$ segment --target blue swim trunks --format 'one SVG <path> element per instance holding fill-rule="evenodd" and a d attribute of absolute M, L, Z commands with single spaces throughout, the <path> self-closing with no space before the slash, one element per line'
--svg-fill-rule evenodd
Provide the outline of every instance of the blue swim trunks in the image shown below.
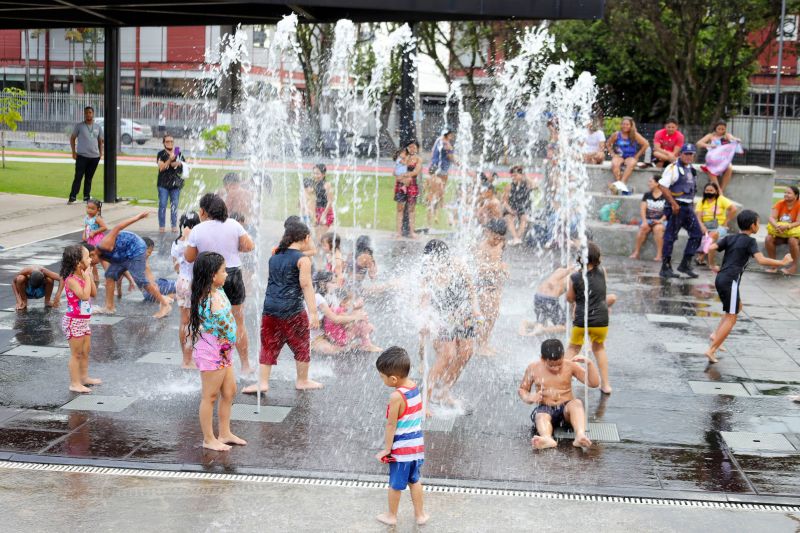
<path fill-rule="evenodd" d="M 29 284 L 26 284 L 25 289 L 25 293 L 28 299 L 40 299 L 44 297 L 45 293 L 45 287 L 41 286 L 36 288 L 31 287 Z"/>
<path fill-rule="evenodd" d="M 400 491 L 405 490 L 408 484 L 413 484 L 419 482 L 420 478 L 420 469 L 424 462 L 424 459 L 404 462 L 393 462 L 389 463 L 390 472 L 389 479 L 389 484 L 391 489 Z"/>
<path fill-rule="evenodd" d="M 538 435 L 539 434 L 536 428 L 536 414 L 546 414 L 550 416 L 552 428 L 555 429 L 561 427 L 571 429 L 571 425 L 565 420 L 564 413 L 565 408 L 568 402 L 554 406 L 550 406 L 542 404 L 538 405 L 532 412 L 530 416 L 533 426 L 534 434 Z"/>

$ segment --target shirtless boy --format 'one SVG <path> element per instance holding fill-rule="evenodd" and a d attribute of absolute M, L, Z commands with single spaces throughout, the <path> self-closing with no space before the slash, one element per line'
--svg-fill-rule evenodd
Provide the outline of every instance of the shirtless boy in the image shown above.
<path fill-rule="evenodd" d="M 484 356 L 496 356 L 496 350 L 489 345 L 489 339 L 498 316 L 503 285 L 508 276 L 508 265 L 502 261 L 502 256 L 506 242 L 505 237 L 507 230 L 507 224 L 501 217 L 489 221 L 484 227 L 485 238 L 479 245 L 477 252 L 478 265 L 477 288 L 477 294 L 480 310 L 485 319 L 478 332 L 478 354 Z"/>
<path fill-rule="evenodd" d="M 538 285 L 534 298 L 534 310 L 536 317 L 536 321 L 522 320 L 519 330 L 519 336 L 535 336 L 545 334 L 554 334 L 564 332 L 566 328 L 566 317 L 564 308 L 559 298 L 566 292 L 569 276 L 574 270 L 564 267 L 559 267 L 554 272 Z"/>
<path fill-rule="evenodd" d="M 63 290 L 63 281 L 58 274 L 43 267 L 33 266 L 35 267 L 26 267 L 19 271 L 11 283 L 16 302 L 15 310 L 23 310 L 27 308 L 29 299 L 37 299 L 44 298 L 45 307 L 55 307 L 59 305 L 60 301 L 60 297 Z M 50 299 L 56 282 L 60 283 L 55 298 Z"/>
<path fill-rule="evenodd" d="M 593 388 L 600 387 L 600 375 L 593 362 L 577 355 L 570 360 L 564 360 L 564 347 L 559 339 L 546 339 L 541 346 L 541 360 L 530 364 L 526 370 L 518 391 L 519 396 L 527 404 L 538 404 L 531 414 L 534 436 L 531 441 L 533 448 L 542 449 L 557 447 L 557 443 L 553 436 L 554 428 L 566 425 L 571 426 L 576 434 L 572 446 L 584 448 L 591 446 L 592 442 L 586 434 L 584 406 L 580 399 L 575 398 L 572 389 L 572 381 L 573 377 Z M 588 381 L 584 368 L 579 364 L 585 362 L 588 367 Z"/>

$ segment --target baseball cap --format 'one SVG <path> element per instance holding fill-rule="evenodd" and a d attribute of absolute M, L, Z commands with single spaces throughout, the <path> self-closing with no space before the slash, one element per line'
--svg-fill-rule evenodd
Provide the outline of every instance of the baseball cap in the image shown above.
<path fill-rule="evenodd" d="M 697 152 L 696 146 L 695 145 L 691 143 L 687 143 L 682 146 L 681 151 L 682 155 L 684 153 L 690 154 L 689 153 L 693 154 Z"/>

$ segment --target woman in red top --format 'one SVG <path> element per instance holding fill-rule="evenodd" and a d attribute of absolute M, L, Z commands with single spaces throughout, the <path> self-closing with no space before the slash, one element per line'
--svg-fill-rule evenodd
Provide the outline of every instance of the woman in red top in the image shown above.
<path fill-rule="evenodd" d="M 773 208 L 769 221 L 768 232 L 765 242 L 765 246 L 768 257 L 775 259 L 777 245 L 788 244 L 793 261 L 790 267 L 782 269 L 783 274 L 793 275 L 797 272 L 798 264 L 798 256 L 800 256 L 800 203 L 798 199 L 800 192 L 797 186 L 787 186 L 784 193 L 784 200 L 777 202 Z M 776 272 L 777 268 L 767 270 L 771 272 Z"/>

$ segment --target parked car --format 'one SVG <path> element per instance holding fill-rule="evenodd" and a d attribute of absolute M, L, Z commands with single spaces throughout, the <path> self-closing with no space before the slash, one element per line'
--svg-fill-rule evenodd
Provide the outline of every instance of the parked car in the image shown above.
<path fill-rule="evenodd" d="M 137 144 L 142 145 L 154 136 L 150 126 L 141 124 L 130 119 L 122 118 L 120 121 L 120 142 L 127 145 L 135 141 Z M 104 127 L 104 117 L 97 117 L 93 120 L 100 126 Z"/>

